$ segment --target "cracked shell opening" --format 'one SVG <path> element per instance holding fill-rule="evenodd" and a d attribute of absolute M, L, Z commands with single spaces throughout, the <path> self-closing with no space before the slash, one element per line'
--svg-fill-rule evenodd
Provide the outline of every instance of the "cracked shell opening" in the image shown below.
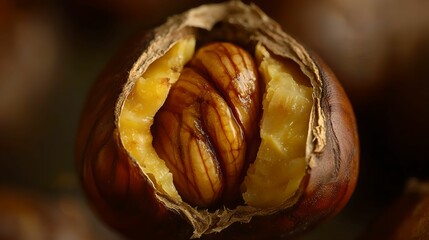
<path fill-rule="evenodd" d="M 287 59 L 280 59 L 269 52 L 264 46 L 257 44 L 253 52 L 249 53 L 257 69 L 258 85 L 256 90 L 262 98 L 258 106 L 262 110 L 257 120 L 256 129 L 257 134 L 251 138 L 258 138 L 257 153 L 243 165 L 242 173 L 239 177 L 240 181 L 232 181 L 238 192 L 230 191 L 226 194 L 238 194 L 239 205 L 257 209 L 276 208 L 288 201 L 296 194 L 307 171 L 306 144 L 309 132 L 309 123 L 311 110 L 313 102 L 310 81 L 299 69 L 298 65 Z M 153 143 L 156 136 L 151 129 L 157 114 L 166 102 L 173 85 L 178 83 L 184 67 L 194 58 L 195 44 L 195 39 L 187 38 L 179 41 L 161 57 L 153 62 L 136 82 L 133 89 L 126 99 L 119 117 L 119 130 L 122 143 L 125 148 L 136 161 L 144 174 L 148 177 L 157 191 L 181 204 L 193 195 L 188 195 L 182 200 L 183 194 L 178 187 L 176 174 L 159 154 Z M 212 164 L 210 175 L 216 175 L 219 170 L 219 182 L 226 182 L 225 175 Z M 222 200 L 229 198 L 216 197 L 216 206 L 223 206 Z M 182 170 L 182 174 L 195 174 L 187 172 L 191 169 L 202 169 L 197 166 Z M 242 125 L 238 115 L 230 117 L 234 121 L 238 121 Z M 198 165 L 190 155 L 190 164 Z M 232 100 L 225 100 L 226 105 L 231 105 Z M 200 157 L 198 162 L 205 161 L 206 157 Z M 198 182 L 205 176 L 196 176 Z M 226 187 L 220 187 L 220 192 L 225 191 Z M 213 91 L 220 88 L 214 84 Z M 210 207 L 210 202 L 201 208 Z M 246 148 L 256 148 L 250 144 Z M 199 174 L 209 174 L 208 170 Z M 197 200 L 194 206 L 200 207 Z M 243 141 L 249 141 L 245 135 Z M 213 151 L 215 155 L 220 151 Z M 187 178 L 180 178 L 180 182 Z M 219 94 L 224 97 L 228 94 Z M 179 146 L 179 150 L 185 146 Z"/>

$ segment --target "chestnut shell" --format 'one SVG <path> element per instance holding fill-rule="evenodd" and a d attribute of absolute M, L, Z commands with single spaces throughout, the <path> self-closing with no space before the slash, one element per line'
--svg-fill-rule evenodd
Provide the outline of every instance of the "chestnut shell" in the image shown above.
<path fill-rule="evenodd" d="M 194 231 L 193 227 L 181 216 L 168 208 L 156 198 L 153 186 L 142 172 L 136 161 L 132 159 L 122 145 L 118 131 L 117 120 L 120 102 L 127 87 L 137 61 L 141 61 L 142 53 L 156 43 L 166 50 L 177 40 L 190 34 L 197 35 L 196 27 L 186 27 L 178 30 L 164 31 L 160 28 L 138 36 L 110 63 L 98 79 L 89 94 L 82 116 L 77 138 L 76 151 L 77 170 L 88 199 L 96 212 L 107 224 L 130 238 L 159 239 L 189 239 Z M 323 149 L 313 150 L 307 174 L 302 184 L 297 202 L 291 207 L 267 216 L 254 216 L 249 223 L 235 223 L 220 232 L 201 236 L 205 239 L 266 239 L 285 238 L 303 232 L 322 220 L 339 212 L 348 201 L 354 189 L 358 173 L 359 146 L 356 123 L 351 105 L 343 89 L 330 69 L 314 53 L 305 50 L 315 67 L 314 74 L 321 81 L 318 113 L 324 116 L 317 119 L 324 127 Z M 277 33 L 282 37 L 287 37 L 284 41 L 293 41 L 288 48 L 299 57 L 301 53 L 292 47 L 298 44 L 282 31 L 279 26 L 253 5 L 248 6 L 236 1 L 226 3 L 202 6 L 207 9 L 222 7 L 232 14 L 240 13 L 252 17 L 251 21 L 259 21 L 271 31 Z M 190 21 L 189 11 L 171 20 Z M 228 14 L 224 17 L 220 17 L 219 23 L 230 24 L 235 28 L 241 27 L 240 23 L 224 22 Z M 231 35 L 222 40 L 233 41 L 241 36 Z M 157 51 L 158 56 L 164 54 Z M 162 40 L 168 34 L 169 38 Z"/>

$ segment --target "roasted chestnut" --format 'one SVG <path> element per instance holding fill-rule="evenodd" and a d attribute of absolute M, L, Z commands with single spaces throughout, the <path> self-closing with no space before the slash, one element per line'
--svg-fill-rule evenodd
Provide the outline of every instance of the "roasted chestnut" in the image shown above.
<path fill-rule="evenodd" d="M 238 1 L 231 1 L 226 3 L 205 5 L 172 17 L 163 25 L 146 34 L 107 68 L 90 93 L 82 118 L 77 141 L 77 165 L 84 188 L 95 210 L 111 226 L 131 238 L 160 239 L 218 238 L 227 239 L 262 239 L 285 238 L 300 233 L 339 211 L 351 196 L 357 179 L 359 150 L 357 130 L 353 110 L 342 88 L 330 70 L 318 57 L 281 30 L 279 26 L 254 5 L 246 5 Z"/>

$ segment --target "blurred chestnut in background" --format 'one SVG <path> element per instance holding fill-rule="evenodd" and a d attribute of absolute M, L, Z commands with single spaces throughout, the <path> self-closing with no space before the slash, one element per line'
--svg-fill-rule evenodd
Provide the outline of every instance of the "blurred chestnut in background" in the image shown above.
<path fill-rule="evenodd" d="M 105 230 L 96 223 L 83 203 L 71 196 L 52 197 L 48 197 L 42 194 L 27 190 L 0 187 L 0 239 L 9 240 L 56 240 L 60 239 L 81 240 L 96 240 L 94 239 L 119 240 L 116 236 Z"/>
<path fill-rule="evenodd" d="M 429 239 L 429 182 L 419 181 L 415 179 L 411 179 L 408 183 L 406 188 L 404 194 L 394 201 L 394 203 L 390 205 L 381 217 L 375 223 L 361 239 L 372 240 L 384 239 L 385 240 L 420 240 Z"/>

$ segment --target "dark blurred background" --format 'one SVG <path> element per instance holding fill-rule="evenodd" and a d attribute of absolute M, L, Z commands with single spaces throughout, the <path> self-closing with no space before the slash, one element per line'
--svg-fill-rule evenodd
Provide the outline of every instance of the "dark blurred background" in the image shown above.
<path fill-rule="evenodd" d="M 25 1 L 0 0 L 0 239 L 121 239 L 116 234 L 104 227 L 87 207 L 74 170 L 74 143 L 80 112 L 91 84 L 122 43 L 141 30 L 154 27 L 164 22 L 167 17 L 204 3 L 221 1 L 184 0 L 180 1 L 156 0 L 64 0 L 60 1 L 46 0 Z M 320 55 L 332 68 L 348 93 L 354 107 L 358 121 L 361 147 L 361 160 L 359 181 L 355 193 L 343 212 L 336 217 L 322 224 L 302 239 L 358 239 L 368 228 L 403 191 L 405 183 L 411 178 L 426 180 L 429 176 L 429 68 L 429 1 L 419 0 L 285 0 L 253 1 L 282 25 L 284 29 Z"/>

